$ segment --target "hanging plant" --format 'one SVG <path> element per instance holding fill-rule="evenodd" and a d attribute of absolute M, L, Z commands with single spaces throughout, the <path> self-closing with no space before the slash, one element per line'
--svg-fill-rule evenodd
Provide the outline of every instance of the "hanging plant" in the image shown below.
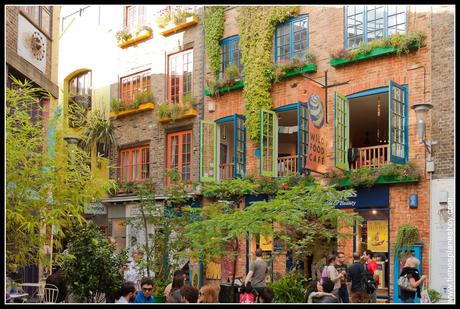
<path fill-rule="evenodd" d="M 206 52 L 211 71 L 214 77 L 214 80 L 217 80 L 221 67 L 222 62 L 219 41 L 222 37 L 224 32 L 224 13 L 225 7 L 221 6 L 214 6 L 212 7 L 207 7 L 205 13 L 203 23 L 205 34 L 205 42 Z"/>
<path fill-rule="evenodd" d="M 244 68 L 245 84 L 243 95 L 245 101 L 247 137 L 253 141 L 259 141 L 259 132 L 260 122 L 259 113 L 262 108 L 267 109 L 272 109 L 271 87 L 274 75 L 273 62 L 273 58 L 271 53 L 273 36 L 277 25 L 285 21 L 298 12 L 299 7 L 274 7 L 246 6 L 238 8 L 239 12 L 237 19 L 240 29 L 240 40 L 241 60 Z"/>
<path fill-rule="evenodd" d="M 416 244 L 419 239 L 419 233 L 418 229 L 414 226 L 409 224 L 404 224 L 400 226 L 397 234 L 396 239 L 393 245 L 393 255 L 397 254 L 399 251 L 399 256 L 402 257 L 405 253 L 400 249 L 407 246 L 411 246 L 415 244 Z"/>
<path fill-rule="evenodd" d="M 106 145 L 112 144 L 116 145 L 116 141 L 113 124 L 105 117 L 104 112 L 97 110 L 99 111 L 94 111 L 89 115 L 85 129 L 82 135 L 82 139 L 84 146 L 87 151 L 90 151 L 92 146 L 98 143 L 102 143 Z"/>

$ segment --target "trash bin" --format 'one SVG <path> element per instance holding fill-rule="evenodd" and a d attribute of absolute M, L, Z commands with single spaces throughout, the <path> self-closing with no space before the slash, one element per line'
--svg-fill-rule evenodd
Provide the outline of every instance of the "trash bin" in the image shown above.
<path fill-rule="evenodd" d="M 219 302 L 222 303 L 239 303 L 239 297 L 241 293 L 241 286 L 236 284 L 234 286 L 232 291 L 232 287 L 231 283 L 222 283 L 220 286 L 219 298 Z"/>

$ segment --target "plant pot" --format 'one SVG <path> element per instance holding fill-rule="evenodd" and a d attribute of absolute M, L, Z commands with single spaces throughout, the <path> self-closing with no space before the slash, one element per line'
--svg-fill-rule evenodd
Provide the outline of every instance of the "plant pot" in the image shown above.
<path fill-rule="evenodd" d="M 154 303 L 165 303 L 165 301 L 166 297 L 162 295 L 156 296 L 155 294 L 154 296 Z"/>

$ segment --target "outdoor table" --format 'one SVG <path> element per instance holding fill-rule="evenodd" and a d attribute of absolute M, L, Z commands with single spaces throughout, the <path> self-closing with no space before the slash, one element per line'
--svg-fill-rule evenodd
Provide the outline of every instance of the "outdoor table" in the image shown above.
<path fill-rule="evenodd" d="M 23 292 L 24 291 L 26 290 L 23 288 L 35 288 L 33 292 L 31 294 L 30 298 L 33 298 L 38 292 L 41 285 L 45 286 L 44 285 L 44 283 L 20 283 L 22 284 L 18 284 L 22 287 Z"/>
<path fill-rule="evenodd" d="M 27 297 L 30 295 L 27 293 L 11 293 L 9 298 L 6 300 L 10 302 L 14 301 L 14 299 L 18 299 Z"/>

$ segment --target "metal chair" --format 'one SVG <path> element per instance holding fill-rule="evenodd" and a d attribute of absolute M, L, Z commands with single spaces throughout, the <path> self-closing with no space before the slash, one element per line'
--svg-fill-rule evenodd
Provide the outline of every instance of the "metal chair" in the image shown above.
<path fill-rule="evenodd" d="M 52 284 L 46 284 L 45 288 L 44 289 L 44 297 L 43 302 L 46 303 L 56 303 L 58 297 L 59 291 L 58 287 Z"/>

